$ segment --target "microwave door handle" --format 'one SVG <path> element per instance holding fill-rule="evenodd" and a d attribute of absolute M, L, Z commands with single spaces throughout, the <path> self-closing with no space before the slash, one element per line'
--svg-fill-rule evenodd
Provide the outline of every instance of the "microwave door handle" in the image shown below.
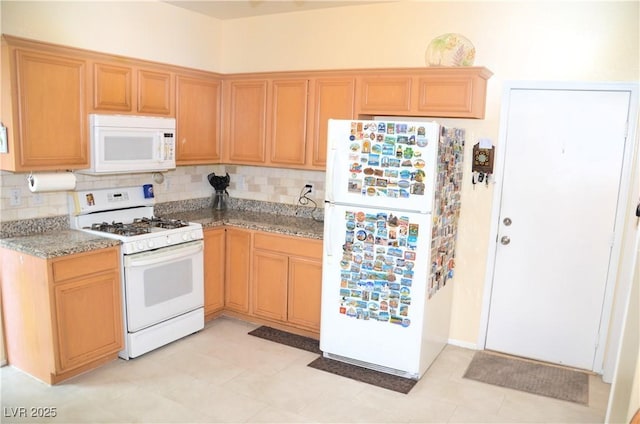
<path fill-rule="evenodd" d="M 166 159 L 166 145 L 165 145 L 162 132 L 158 132 L 159 155 L 160 162 L 161 161 L 165 161 Z"/>

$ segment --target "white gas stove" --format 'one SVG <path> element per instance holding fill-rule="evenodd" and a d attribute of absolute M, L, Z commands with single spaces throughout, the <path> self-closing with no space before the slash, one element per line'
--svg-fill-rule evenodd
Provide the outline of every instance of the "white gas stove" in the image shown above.
<path fill-rule="evenodd" d="M 154 191 L 147 186 L 90 190 L 72 192 L 69 197 L 70 223 L 71 228 L 122 241 L 122 274 L 123 316 L 125 336 L 125 348 L 118 355 L 125 359 L 130 359 L 202 329 L 204 325 L 203 229 L 200 224 L 177 220 L 154 217 Z"/>
<path fill-rule="evenodd" d="M 196 240 L 203 239 L 202 225 L 179 220 L 154 217 L 154 197 L 145 198 L 143 188 L 140 186 L 114 189 L 104 189 L 73 192 L 69 197 L 69 207 L 71 214 L 70 228 L 81 230 L 102 236 L 122 240 L 122 250 L 125 255 L 164 247 Z"/>

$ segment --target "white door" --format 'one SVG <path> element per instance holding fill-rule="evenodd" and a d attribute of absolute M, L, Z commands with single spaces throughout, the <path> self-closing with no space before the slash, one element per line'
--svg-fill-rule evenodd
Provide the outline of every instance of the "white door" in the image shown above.
<path fill-rule="evenodd" d="M 593 369 L 606 286 L 610 263 L 630 101 L 630 91 L 569 90 L 555 89 L 512 89 L 508 99 L 509 105 L 502 147 L 505 151 L 497 242 L 485 349 L 586 369 Z"/>

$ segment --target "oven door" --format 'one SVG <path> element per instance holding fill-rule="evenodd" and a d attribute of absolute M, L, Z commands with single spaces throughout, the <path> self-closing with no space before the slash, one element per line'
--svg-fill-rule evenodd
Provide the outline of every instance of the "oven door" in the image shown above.
<path fill-rule="evenodd" d="M 127 331 L 131 333 L 204 306 L 203 245 L 203 240 L 196 241 L 136 254 L 124 256 L 124 277 Z"/>

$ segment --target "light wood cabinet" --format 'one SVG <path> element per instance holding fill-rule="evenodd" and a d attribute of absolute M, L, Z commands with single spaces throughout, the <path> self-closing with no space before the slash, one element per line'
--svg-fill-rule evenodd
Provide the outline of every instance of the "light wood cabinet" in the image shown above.
<path fill-rule="evenodd" d="M 223 141 L 224 145 L 224 163 L 285 167 L 304 167 L 306 156 L 306 117 L 308 106 L 308 79 L 292 78 L 274 79 L 269 77 L 258 79 L 231 79 L 225 83 L 225 121 Z"/>
<path fill-rule="evenodd" d="M 90 91 L 91 95 L 90 108 L 92 112 L 123 113 L 128 113 L 148 115 L 174 116 L 174 83 L 173 73 L 165 70 L 148 68 L 117 62 L 112 62 L 94 59 L 91 63 L 92 70 Z"/>
<path fill-rule="evenodd" d="M 227 227 L 226 232 L 225 285 L 225 308 L 227 309 L 245 314 L 249 312 L 249 286 L 251 271 L 251 262 L 252 232 L 247 230 Z"/>
<path fill-rule="evenodd" d="M 261 232 L 256 232 L 254 236 L 253 269 L 251 282 L 252 304 L 251 313 L 260 317 L 274 320 L 315 332 L 319 331 L 320 319 L 321 269 L 322 241 Z"/>
<path fill-rule="evenodd" d="M 88 133 L 85 97 L 86 75 L 86 61 L 80 58 L 65 55 L 54 49 L 40 51 L 34 48 L 33 43 L 23 43 L 16 39 L 3 36 L 2 45 L 2 121 L 7 126 L 8 136 L 8 152 L 0 154 L 0 169 L 14 171 L 62 170 L 87 168 L 89 162 L 87 141 Z"/>
<path fill-rule="evenodd" d="M 226 92 L 224 130 L 224 163 L 256 165 L 303 169 L 324 169 L 326 162 L 326 143 L 328 119 L 351 119 L 355 117 L 355 77 L 314 76 L 311 72 L 307 75 L 293 76 L 274 74 L 264 74 L 262 79 L 232 79 L 225 83 Z"/>
<path fill-rule="evenodd" d="M 320 328 L 321 296 L 322 276 L 322 261 L 321 257 L 316 256 L 312 258 L 293 256 L 289 258 L 289 279 L 287 309 L 287 319 L 290 323 L 319 332 Z"/>
<path fill-rule="evenodd" d="M 463 67 L 451 68 L 444 67 L 440 68 L 408 69 L 364 70 L 357 78 L 357 96 L 356 109 L 360 115 L 394 115 L 463 118 L 484 118 L 487 80 L 492 74 L 488 69 L 481 67 Z"/>
<path fill-rule="evenodd" d="M 224 163 L 257 165 L 266 163 L 267 106 L 268 81 L 264 79 L 257 80 L 232 80 L 224 82 L 224 107 L 223 146 Z"/>
<path fill-rule="evenodd" d="M 97 111 L 130 112 L 133 110 L 132 96 L 133 80 L 131 67 L 96 62 L 93 65 L 93 83 L 92 110 Z"/>
<path fill-rule="evenodd" d="M 287 317 L 287 297 L 288 275 L 288 259 L 287 255 L 256 249 L 253 253 L 252 298 L 252 313 L 258 316 L 276 320 L 286 321 Z"/>
<path fill-rule="evenodd" d="M 224 308 L 225 290 L 224 284 L 225 280 L 225 228 L 216 228 L 204 231 L 204 294 L 205 298 L 204 302 L 205 316 L 205 321 L 213 318 L 215 314 Z"/>
<path fill-rule="evenodd" d="M 8 362 L 48 384 L 54 384 L 116 358 L 123 345 L 123 337 L 119 247 L 113 247 L 94 251 L 51 259 L 45 259 L 6 249 L 0 250 L 4 322 Z"/>
<path fill-rule="evenodd" d="M 176 163 L 180 165 L 218 163 L 221 161 L 220 140 L 220 123 L 222 82 L 219 78 L 200 76 L 176 75 L 176 123 L 177 131 L 176 154 Z"/>
<path fill-rule="evenodd" d="M 310 107 L 307 117 L 307 153 L 306 168 L 324 170 L 326 165 L 326 158 L 328 123 L 328 119 L 355 119 L 355 77 L 318 77 L 311 80 L 312 85 Z"/>
<path fill-rule="evenodd" d="M 270 154 L 270 165 L 301 167 L 305 166 L 306 154 L 307 115 L 308 107 L 308 93 L 309 79 L 277 79 L 271 81 L 271 124 L 268 129 Z"/>
<path fill-rule="evenodd" d="M 408 115 L 411 110 L 412 76 L 380 75 L 366 75 L 358 77 L 358 90 L 359 98 L 358 111 L 365 114 L 403 114 Z"/>

